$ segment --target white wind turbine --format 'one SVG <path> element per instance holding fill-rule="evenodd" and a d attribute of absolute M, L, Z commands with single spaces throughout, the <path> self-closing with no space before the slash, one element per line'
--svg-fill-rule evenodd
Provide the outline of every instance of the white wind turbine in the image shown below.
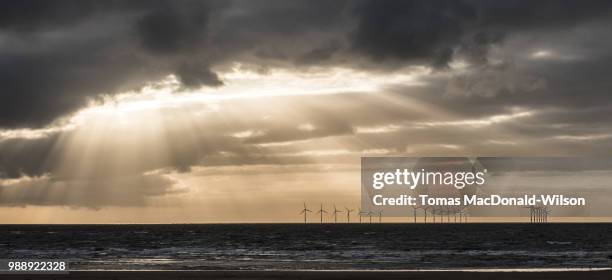
<path fill-rule="evenodd" d="M 305 201 L 303 205 L 304 207 L 300 213 L 304 215 L 304 223 L 307 223 L 307 214 L 308 212 L 312 212 L 312 211 L 308 209 L 305 203 Z"/>
<path fill-rule="evenodd" d="M 337 209 L 334 203 L 334 209 L 333 214 L 334 218 L 334 222 L 337 223 L 337 213 L 342 213 L 342 211 Z"/>
<path fill-rule="evenodd" d="M 347 223 L 350 223 L 350 213 L 354 211 L 354 209 L 349 209 L 346 207 L 345 207 L 347 214 Z"/>
<path fill-rule="evenodd" d="M 438 207 L 434 206 L 435 207 L 432 207 L 431 211 L 434 221 L 434 225 L 436 222 L 436 213 L 438 213 L 439 215 L 440 211 L 439 209 L 438 211 Z"/>
<path fill-rule="evenodd" d="M 530 222 L 534 224 L 535 208 L 534 206 L 526 206 L 522 208 L 528 208 L 530 213 Z"/>
<path fill-rule="evenodd" d="M 417 209 L 421 208 L 417 205 L 412 205 L 413 210 L 414 222 L 415 223 L 417 223 Z"/>
<path fill-rule="evenodd" d="M 367 212 L 367 214 L 369 217 L 369 222 L 371 225 L 372 221 L 372 215 L 375 213 L 371 211 L 371 210 Z"/>
<path fill-rule="evenodd" d="M 455 207 L 453 211 L 454 211 L 454 222 L 457 223 L 457 222 L 461 223 L 462 221 L 462 213 L 461 215 L 462 209 L 459 207 Z"/>
<path fill-rule="evenodd" d="M 326 213 L 327 213 L 327 211 L 323 209 L 323 205 L 321 204 L 320 210 L 316 213 L 320 214 L 320 223 L 323 223 L 323 214 Z"/>
<path fill-rule="evenodd" d="M 359 208 L 358 209 L 359 223 L 363 222 L 362 221 L 362 217 L 363 215 L 367 215 L 367 212 L 361 210 L 363 209 Z"/>
<path fill-rule="evenodd" d="M 436 207 L 434 206 L 431 211 L 433 219 L 433 223 L 436 223 Z"/>

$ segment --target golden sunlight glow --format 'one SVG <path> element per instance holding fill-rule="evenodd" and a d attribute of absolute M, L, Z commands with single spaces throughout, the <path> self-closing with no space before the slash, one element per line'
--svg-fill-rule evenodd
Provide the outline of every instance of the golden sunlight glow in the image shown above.
<path fill-rule="evenodd" d="M 84 125 L 93 119 L 103 120 L 108 125 L 124 125 L 128 122 L 134 122 L 138 118 L 136 113 L 146 111 L 151 112 L 159 109 L 189 107 L 199 104 L 206 104 L 207 110 L 213 110 L 218 102 L 230 100 L 259 98 L 279 96 L 288 96 L 354 93 L 373 93 L 391 85 L 414 86 L 420 86 L 425 84 L 419 78 L 429 73 L 431 69 L 424 67 L 412 67 L 394 74 L 373 74 L 344 68 L 322 69 L 312 69 L 306 72 L 293 72 L 288 70 L 278 69 L 260 73 L 237 64 L 228 72 L 220 75 L 226 85 L 218 88 L 203 88 L 195 90 L 181 88 L 180 84 L 175 76 L 171 75 L 157 82 L 148 85 L 138 90 L 126 92 L 120 94 L 103 96 L 101 101 L 92 101 L 89 107 L 79 111 L 71 117 L 62 119 L 47 127 L 38 129 L 24 129 L 0 130 L 0 138 L 36 138 L 43 137 L 52 133 L 71 130 L 80 125 Z"/>
<path fill-rule="evenodd" d="M 221 101 L 279 96 L 290 96 L 353 93 L 374 93 L 387 86 L 393 85 L 412 86 L 420 86 L 425 84 L 418 78 L 429 73 L 430 69 L 423 67 L 413 67 L 394 74 L 373 74 L 344 68 L 324 69 L 313 69 L 307 72 L 294 72 L 287 70 L 272 70 L 262 73 L 246 69 L 238 63 L 231 71 L 220 75 L 226 85 L 218 88 L 203 88 L 195 90 L 181 88 L 179 83 L 175 76 L 171 75 L 160 81 L 146 86 L 137 91 L 133 91 L 103 98 L 102 102 L 92 102 L 91 106 L 77 113 L 69 123 L 81 123 L 86 119 L 93 117 L 119 119 L 138 111 L 166 108 L 177 108 L 183 106 L 197 104 L 214 104 Z"/>

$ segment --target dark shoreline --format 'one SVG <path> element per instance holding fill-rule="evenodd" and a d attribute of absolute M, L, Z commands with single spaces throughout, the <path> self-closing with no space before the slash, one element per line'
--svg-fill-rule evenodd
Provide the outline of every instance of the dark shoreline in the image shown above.
<path fill-rule="evenodd" d="M 493 279 L 497 280 L 548 279 L 568 280 L 573 279 L 606 280 L 612 279 L 612 270 L 599 270 L 597 271 L 563 271 L 541 272 L 481 272 L 449 271 L 74 271 L 69 274 L 59 275 L 22 274 L 22 275 L 10 274 L 0 275 L 0 278 L 8 280 L 45 279 L 52 279 L 56 280 L 71 279 L 101 280 L 106 279 L 148 279 L 152 280 L 185 279 L 300 279 L 304 280 L 313 279 L 344 279 L 348 280 L 375 279 L 433 279 L 476 280 Z"/>

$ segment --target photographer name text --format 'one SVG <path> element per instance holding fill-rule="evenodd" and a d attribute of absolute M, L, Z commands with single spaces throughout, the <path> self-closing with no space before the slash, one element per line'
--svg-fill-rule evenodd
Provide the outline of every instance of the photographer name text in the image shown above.
<path fill-rule="evenodd" d="M 583 197 L 570 197 L 558 194 L 540 195 L 507 196 L 495 195 L 480 196 L 476 195 L 465 195 L 457 197 L 435 197 L 428 195 L 400 195 L 396 197 L 386 197 L 379 194 L 372 197 L 373 204 L 379 206 L 470 206 L 535 206 L 539 205 L 552 206 L 582 206 L 586 205 L 586 199 Z"/>

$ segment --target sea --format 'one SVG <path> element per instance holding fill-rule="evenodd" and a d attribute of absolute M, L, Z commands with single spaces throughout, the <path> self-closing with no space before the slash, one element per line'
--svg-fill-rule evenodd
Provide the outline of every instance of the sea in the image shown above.
<path fill-rule="evenodd" d="M 166 224 L 144 225 L 0 225 L 0 259 L 39 259 L 68 261 L 71 270 L 424 270 L 433 269 L 595 269 L 612 267 L 612 224 L 601 223 L 495 224 L 490 223 L 438 224 L 363 224 Z"/>

